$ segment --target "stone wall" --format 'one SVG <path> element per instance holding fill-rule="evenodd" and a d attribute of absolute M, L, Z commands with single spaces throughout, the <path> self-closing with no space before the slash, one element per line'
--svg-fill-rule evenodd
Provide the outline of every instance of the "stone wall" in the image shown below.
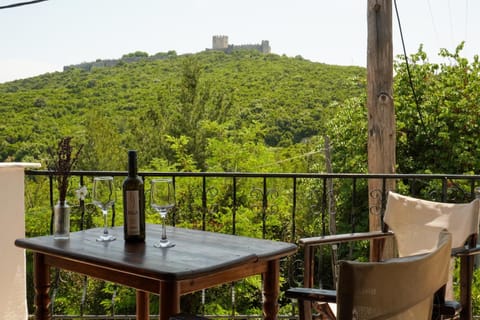
<path fill-rule="evenodd" d="M 63 67 L 63 71 L 67 71 L 71 69 L 79 69 L 87 71 L 91 71 L 95 68 L 113 67 L 121 63 L 130 63 L 142 60 L 152 60 L 167 59 L 177 54 L 174 50 L 169 52 L 146 57 L 142 56 L 124 57 L 120 59 L 99 59 L 94 62 L 86 62 L 78 64 L 65 66 Z M 261 44 L 228 45 L 228 36 L 222 35 L 217 35 L 212 37 L 212 49 L 207 48 L 206 50 L 219 50 L 228 53 L 239 50 L 256 50 L 264 54 L 268 54 L 271 53 L 271 48 L 268 40 L 262 40 Z"/>
<path fill-rule="evenodd" d="M 217 35 L 212 37 L 212 50 L 220 50 L 229 53 L 239 50 L 256 50 L 262 53 L 267 54 L 271 53 L 271 48 L 268 40 L 262 40 L 261 44 L 248 44 L 238 45 L 228 44 L 228 36 L 221 35 L 221 36 Z"/>

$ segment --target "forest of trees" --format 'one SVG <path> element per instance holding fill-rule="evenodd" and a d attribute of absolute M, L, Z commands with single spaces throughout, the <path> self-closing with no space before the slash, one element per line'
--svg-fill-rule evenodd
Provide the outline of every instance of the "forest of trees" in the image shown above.
<path fill-rule="evenodd" d="M 4 120 L 0 125 L 0 161 L 47 161 L 49 149 L 63 136 L 72 136 L 75 143 L 84 145 L 83 155 L 77 167 L 83 170 L 125 170 L 126 149 L 138 149 L 140 168 L 185 171 L 270 171 L 268 164 L 322 149 L 324 135 L 332 140 L 335 172 L 365 172 L 366 132 L 365 87 L 366 69 L 359 67 L 333 66 L 274 54 L 264 55 L 254 51 L 240 51 L 229 55 L 222 52 L 208 51 L 193 55 L 170 55 L 160 60 L 143 60 L 133 63 L 121 63 L 115 67 L 94 69 L 90 72 L 76 69 L 0 84 L 0 110 Z M 451 173 L 479 173 L 480 167 L 476 140 L 479 130 L 478 60 L 471 62 L 461 56 L 462 43 L 455 52 L 441 51 L 444 63 L 429 63 L 428 58 L 421 49 L 410 57 L 410 81 L 404 59 L 396 59 L 394 92 L 397 127 L 398 173 L 440 172 Z M 318 157 L 315 169 L 297 162 L 280 170 L 292 172 L 323 171 L 322 157 Z M 254 159 L 240 161 L 242 150 L 256 148 Z M 221 148 L 232 150 L 226 154 Z"/>
<path fill-rule="evenodd" d="M 272 54 L 265 55 L 254 51 L 242 51 L 226 54 L 222 52 L 208 51 L 191 55 L 161 54 L 161 60 L 145 59 L 130 63 L 119 63 L 116 67 L 95 68 L 90 71 L 76 69 L 0 84 L 0 110 L 4 120 L 0 125 L 0 161 L 18 161 L 41 162 L 45 168 L 51 155 L 50 151 L 62 137 L 71 136 L 74 144 L 83 146 L 76 170 L 126 170 L 126 150 L 138 150 L 140 171 L 279 172 L 325 172 L 323 149 L 325 138 L 330 138 L 333 172 L 367 173 L 366 69 L 359 67 L 334 66 Z M 461 56 L 463 43 L 454 52 L 440 51 L 443 63 L 431 63 L 421 48 L 406 61 L 404 57 L 397 57 L 395 63 L 394 98 L 397 128 L 397 173 L 480 174 L 480 146 L 476 141 L 480 131 L 480 63 L 477 56 L 471 62 Z M 27 187 L 27 235 L 48 234 L 48 210 L 40 209 L 39 202 L 46 201 L 48 185 Z M 108 294 L 114 290 L 111 284 L 92 283 L 90 289 L 98 301 L 91 301 L 92 310 L 108 312 Z M 122 312 L 130 313 L 134 299 L 130 292 L 121 289 L 116 295 L 123 304 Z M 60 312 L 77 312 L 76 306 L 68 305 L 69 293 L 56 305 Z M 281 216 L 272 223 L 279 231 L 283 228 Z M 246 219 L 245 224 L 259 222 Z M 246 235 L 251 231 L 245 226 Z M 218 196 L 220 208 L 222 198 Z"/>
<path fill-rule="evenodd" d="M 258 169 L 242 167 L 228 159 L 214 159 L 215 146 L 230 145 L 240 147 L 251 142 L 257 147 L 278 151 L 294 148 L 324 131 L 323 125 L 334 112 L 333 103 L 341 104 L 345 99 L 363 94 L 365 69 L 357 67 L 340 67 L 313 63 L 299 58 L 295 59 L 273 55 L 263 55 L 255 51 L 239 52 L 229 55 L 222 52 L 209 51 L 194 55 L 174 56 L 170 59 L 121 64 L 112 68 L 99 68 L 89 72 L 75 69 L 0 85 L 0 108 L 6 122 L 0 127 L 0 159 L 6 161 L 43 161 L 47 158 L 46 148 L 54 145 L 61 136 L 73 136 L 73 142 L 84 144 L 84 153 L 77 168 L 87 170 L 124 170 L 126 149 L 138 149 L 140 167 L 148 167 L 153 162 L 164 162 L 168 167 L 176 170 L 227 171 L 254 171 Z"/>

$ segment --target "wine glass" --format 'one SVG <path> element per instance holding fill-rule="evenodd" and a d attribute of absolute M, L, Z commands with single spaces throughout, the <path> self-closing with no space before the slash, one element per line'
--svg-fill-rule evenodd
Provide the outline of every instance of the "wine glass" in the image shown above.
<path fill-rule="evenodd" d="M 109 176 L 104 176 L 100 177 L 94 177 L 92 195 L 93 199 L 93 203 L 100 208 L 103 214 L 104 226 L 103 234 L 102 234 L 95 240 L 104 242 L 107 241 L 112 241 L 116 239 L 113 235 L 109 234 L 108 229 L 107 215 L 109 207 L 112 207 L 115 201 L 115 193 L 114 186 L 113 177 Z"/>
<path fill-rule="evenodd" d="M 154 244 L 155 247 L 165 248 L 172 247 L 176 244 L 168 239 L 167 240 L 166 229 L 166 218 L 169 211 L 174 207 L 175 203 L 175 194 L 173 184 L 171 179 L 155 179 L 151 181 L 151 206 L 155 211 L 159 213 L 162 219 L 162 235 L 160 241 Z"/>

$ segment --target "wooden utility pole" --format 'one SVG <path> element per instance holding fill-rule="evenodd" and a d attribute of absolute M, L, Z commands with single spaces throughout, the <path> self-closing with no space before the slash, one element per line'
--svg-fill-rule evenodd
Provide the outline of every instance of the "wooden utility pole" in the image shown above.
<path fill-rule="evenodd" d="M 393 102 L 393 55 L 392 32 L 392 0 L 368 0 L 368 11 L 367 15 L 368 27 L 367 62 L 367 96 L 368 118 L 368 173 L 394 173 L 396 161 L 395 152 L 396 141 L 395 122 L 395 112 Z M 369 226 L 371 231 L 381 230 L 381 218 L 383 181 L 379 179 L 369 179 Z M 381 246 L 378 242 L 374 242 L 371 247 L 370 256 L 374 259 L 380 256 Z M 389 180 L 386 185 L 386 191 L 395 189 L 395 180 Z"/>

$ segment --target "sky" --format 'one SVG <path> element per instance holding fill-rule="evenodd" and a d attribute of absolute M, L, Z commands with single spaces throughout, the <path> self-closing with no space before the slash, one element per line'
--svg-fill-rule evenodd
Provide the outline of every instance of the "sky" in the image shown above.
<path fill-rule="evenodd" d="M 0 83 L 63 70 L 63 66 L 102 59 L 116 59 L 127 53 L 142 51 L 152 54 L 174 50 L 179 54 L 199 52 L 212 47 L 212 35 L 227 35 L 231 44 L 258 44 L 263 40 L 269 40 L 272 53 L 294 57 L 299 55 L 308 60 L 329 64 L 366 66 L 367 42 L 367 0 L 191 0 L 50 0 L 40 3 L 0 10 Z M 422 43 L 431 62 L 439 62 L 438 53 L 441 47 L 453 52 L 460 41 L 465 41 L 465 47 L 461 54 L 469 59 L 480 52 L 480 19 L 476 18 L 480 13 L 480 0 L 396 0 L 407 54 L 415 54 Z M 404 54 L 394 4 L 393 9 L 393 55 Z M 24 1 L 29 0 L 0 0 L 0 7 Z"/>

